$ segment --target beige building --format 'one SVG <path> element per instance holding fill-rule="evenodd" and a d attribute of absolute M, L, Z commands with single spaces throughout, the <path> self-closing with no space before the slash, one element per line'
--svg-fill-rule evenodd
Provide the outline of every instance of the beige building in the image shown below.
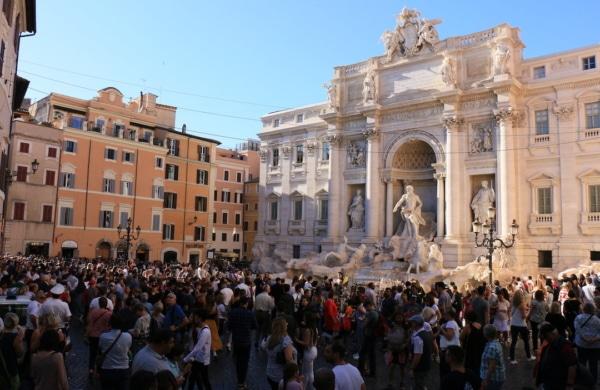
<path fill-rule="evenodd" d="M 253 260 L 252 250 L 258 227 L 258 220 L 259 214 L 258 210 L 259 198 L 259 179 L 260 159 L 258 154 L 260 147 L 260 141 L 250 139 L 236 146 L 239 153 L 245 156 L 248 164 L 248 175 L 244 183 L 243 198 L 243 232 L 242 259 Z"/>
<path fill-rule="evenodd" d="M 28 86 L 29 82 L 16 74 L 18 61 L 20 41 L 21 37 L 34 34 L 36 30 L 36 0 L 4 0 L 1 7 L 0 24 L 0 173 L 8 169 L 9 140 L 11 129 L 13 111 L 20 106 Z M 6 208 L 5 195 L 7 185 L 5 175 L 0 175 L 0 200 L 4 206 L 0 211 L 2 214 Z M 2 228 L 5 226 L 4 213 L 0 217 L 3 221 Z M 2 234 L 2 243 L 5 238 Z M 22 33 L 30 33 L 26 35 Z"/>
<path fill-rule="evenodd" d="M 513 219 L 521 226 L 515 247 L 507 252 L 510 259 L 531 270 L 557 271 L 600 259 L 600 46 L 596 45 L 525 59 L 519 29 L 505 24 L 463 36 L 439 38 L 433 19 L 423 18 L 418 11 L 405 9 L 398 15 L 396 27 L 384 33 L 384 53 L 353 64 L 336 67 L 328 89 L 328 102 L 265 114 L 261 133 L 260 216 L 257 248 L 262 253 L 297 259 L 315 252 L 337 250 L 346 240 L 353 249 L 363 243 L 370 249 L 393 244 L 393 237 L 411 237 L 405 217 L 415 206 L 400 209 L 404 194 L 413 189 L 421 200 L 410 223 L 418 228 L 418 235 L 439 243 L 447 267 L 469 263 L 485 252 L 476 247 L 471 225 L 479 214 L 481 223 L 491 215 L 483 211 L 494 205 L 496 226 L 500 238 L 509 238 Z"/>
<path fill-rule="evenodd" d="M 61 131 L 49 125 L 42 125 L 20 119 L 16 119 L 13 124 L 13 131 L 10 141 L 12 146 L 9 158 L 9 164 L 12 175 L 12 181 L 8 195 L 7 204 L 5 252 L 12 254 L 20 253 L 39 255 L 50 255 L 52 251 L 54 224 L 54 210 L 57 197 L 57 185 L 61 154 Z M 36 171 L 32 172 L 32 164 L 35 160 L 39 165 Z"/>

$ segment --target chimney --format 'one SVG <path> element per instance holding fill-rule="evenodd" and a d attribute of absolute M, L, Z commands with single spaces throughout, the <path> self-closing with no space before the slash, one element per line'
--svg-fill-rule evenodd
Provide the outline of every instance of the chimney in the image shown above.
<path fill-rule="evenodd" d="M 181 128 L 183 134 L 185 134 L 187 129 L 186 126 L 185 122 L 182 126 L 182 130 Z"/>

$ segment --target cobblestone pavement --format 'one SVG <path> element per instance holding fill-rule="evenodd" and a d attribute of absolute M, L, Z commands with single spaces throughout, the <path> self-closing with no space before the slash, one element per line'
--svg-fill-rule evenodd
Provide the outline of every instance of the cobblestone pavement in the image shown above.
<path fill-rule="evenodd" d="M 88 348 L 83 339 L 81 326 L 75 322 L 71 329 L 70 335 L 73 348 L 67 355 L 67 367 L 69 376 L 70 390 L 83 390 L 94 389 L 94 386 L 88 383 L 87 367 L 88 361 Z M 523 346 L 519 343 L 517 347 L 517 357 L 519 364 L 515 366 L 510 365 L 507 360 L 507 381 L 504 388 L 508 390 L 527 389 L 535 389 L 531 374 L 535 362 L 526 361 L 523 350 Z M 209 372 L 211 385 L 216 390 L 236 390 L 235 369 L 231 353 L 223 352 L 217 359 L 212 361 Z M 249 366 L 247 382 L 250 390 L 269 390 L 270 388 L 265 378 L 266 357 L 263 353 L 253 349 Z M 377 378 L 366 378 L 367 389 L 386 389 L 388 385 L 388 371 L 383 361 L 383 355 L 379 350 L 377 365 Z M 437 367 L 433 368 L 428 387 L 430 389 L 439 389 L 439 379 Z M 316 368 L 322 367 L 327 364 L 321 355 L 314 364 Z M 396 382 L 392 388 L 397 390 L 400 383 Z M 507 348 L 504 356 L 508 356 Z M 398 380 L 398 372 L 394 377 Z M 356 361 L 349 359 L 355 365 Z"/>

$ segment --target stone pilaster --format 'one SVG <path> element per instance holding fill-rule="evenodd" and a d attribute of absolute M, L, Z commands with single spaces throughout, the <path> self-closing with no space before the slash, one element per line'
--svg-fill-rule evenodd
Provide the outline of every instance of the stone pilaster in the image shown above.
<path fill-rule="evenodd" d="M 366 192 L 366 238 L 369 240 L 374 240 L 382 237 L 382 210 L 378 206 L 383 198 L 382 193 L 382 184 L 380 178 L 380 163 L 381 159 L 380 152 L 380 138 L 379 131 L 374 127 L 366 129 L 363 134 L 367 141 Z"/>
<path fill-rule="evenodd" d="M 513 123 L 517 118 L 517 114 L 510 106 L 505 108 L 494 111 L 495 116 L 498 126 L 496 146 L 497 170 L 496 180 L 497 184 L 496 208 L 497 210 L 496 217 L 497 229 L 499 237 L 508 237 L 510 233 L 510 227 L 512 220 L 517 218 L 517 189 L 515 163 L 515 158 L 513 130 Z"/>

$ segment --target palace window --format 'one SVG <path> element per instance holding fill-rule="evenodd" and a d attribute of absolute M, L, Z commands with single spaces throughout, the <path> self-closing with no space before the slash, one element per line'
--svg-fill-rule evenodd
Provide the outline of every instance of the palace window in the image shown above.
<path fill-rule="evenodd" d="M 599 213 L 600 211 L 600 184 L 595 184 L 597 185 L 590 185 L 588 186 L 589 190 L 589 212 L 594 213 Z"/>
<path fill-rule="evenodd" d="M 70 173 L 64 172 L 60 174 L 60 181 L 59 185 L 62 187 L 69 188 L 75 188 L 75 173 Z"/>
<path fill-rule="evenodd" d="M 28 154 L 30 150 L 30 144 L 26 142 L 20 142 L 19 145 L 19 152 L 22 153 Z"/>
<path fill-rule="evenodd" d="M 24 166 L 19 166 L 17 167 L 16 176 L 16 181 L 19 182 L 26 182 L 27 180 L 28 167 Z"/>
<path fill-rule="evenodd" d="M 237 172 L 236 175 L 236 181 L 239 183 L 243 182 L 242 181 L 242 174 L 241 172 Z"/>
<path fill-rule="evenodd" d="M 123 162 L 134 163 L 135 161 L 135 154 L 132 152 L 125 152 L 125 150 L 122 154 L 122 160 Z"/>
<path fill-rule="evenodd" d="M 165 177 L 167 179 L 174 180 L 178 180 L 178 166 L 173 164 L 166 164 Z"/>
<path fill-rule="evenodd" d="M 71 116 L 68 123 L 68 127 L 78 129 L 83 129 L 83 125 L 84 119 L 83 117 L 75 116 Z"/>
<path fill-rule="evenodd" d="M 543 187 L 537 189 L 538 203 L 537 208 L 538 214 L 552 214 L 553 210 L 552 205 L 552 187 Z"/>
<path fill-rule="evenodd" d="M 51 205 L 43 205 L 42 210 L 42 222 L 46 222 L 48 223 L 52 222 L 53 210 L 53 206 Z"/>
<path fill-rule="evenodd" d="M 122 181 L 121 182 L 121 194 L 127 196 L 133 196 L 133 182 L 128 180 L 124 180 Z"/>
<path fill-rule="evenodd" d="M 298 164 L 302 164 L 304 161 L 304 149 L 302 144 L 298 144 L 295 149 L 296 151 L 296 163 Z"/>
<path fill-rule="evenodd" d="M 71 207 L 61 207 L 60 210 L 60 214 L 59 219 L 60 225 L 67 226 L 72 226 L 73 224 L 73 219 L 74 209 Z"/>
<path fill-rule="evenodd" d="M 196 226 L 194 229 L 194 241 L 205 241 L 205 227 L 203 226 Z"/>
<path fill-rule="evenodd" d="M 161 168 L 162 170 L 163 164 L 163 158 L 161 157 L 156 157 L 155 162 L 155 167 L 157 168 Z"/>
<path fill-rule="evenodd" d="M 321 220 L 327 220 L 328 218 L 328 199 L 319 199 L 318 202 L 319 209 L 318 210 L 318 219 Z"/>
<path fill-rule="evenodd" d="M 538 267 L 543 268 L 552 268 L 552 251 L 550 250 L 539 250 L 538 253 Z"/>
<path fill-rule="evenodd" d="M 25 219 L 25 203 L 23 202 L 14 202 L 13 211 L 13 220 L 17 220 L 22 221 Z"/>
<path fill-rule="evenodd" d="M 175 209 L 177 208 L 177 193 L 168 192 L 164 192 L 164 200 L 163 205 L 164 203 L 164 208 Z"/>
<path fill-rule="evenodd" d="M 302 220 L 303 214 L 303 202 L 302 198 L 298 198 L 300 199 L 294 199 L 293 202 L 293 220 L 297 221 Z"/>
<path fill-rule="evenodd" d="M 273 221 L 278 219 L 278 200 L 271 200 L 269 203 L 270 211 L 269 215 L 269 219 Z"/>
<path fill-rule="evenodd" d="M 114 179 L 104 178 L 103 181 L 103 192 L 110 193 L 115 193 L 115 181 Z"/>
<path fill-rule="evenodd" d="M 330 157 L 330 144 L 327 142 L 323 142 L 322 145 L 321 156 L 321 160 L 324 161 L 329 161 Z"/>
<path fill-rule="evenodd" d="M 104 211 L 100 211 L 100 221 L 99 226 L 103 228 L 112 228 L 113 226 L 113 211 L 103 210 Z"/>
<path fill-rule="evenodd" d="M 161 219 L 161 215 L 159 214 L 153 214 L 152 217 L 152 231 L 160 231 Z"/>
<path fill-rule="evenodd" d="M 280 119 L 274 119 L 273 123 L 273 127 L 276 128 L 280 126 Z"/>
<path fill-rule="evenodd" d="M 228 181 L 229 179 L 229 171 L 227 170 L 224 171 L 223 179 L 224 181 Z"/>
<path fill-rule="evenodd" d="M 585 104 L 586 128 L 589 129 L 593 129 L 600 128 L 600 101 L 596 102 L 590 103 Z"/>
<path fill-rule="evenodd" d="M 304 120 L 304 114 L 298 114 L 296 117 L 296 122 L 298 123 L 302 123 Z"/>
<path fill-rule="evenodd" d="M 549 125 L 548 110 L 546 109 L 544 110 L 539 110 L 535 111 L 535 117 L 536 135 L 544 135 L 549 133 Z"/>
<path fill-rule="evenodd" d="M 297 259 L 300 258 L 301 253 L 301 249 L 300 245 L 293 245 L 293 258 Z"/>
<path fill-rule="evenodd" d="M 275 167 L 279 166 L 279 150 L 280 149 L 276 148 L 272 150 L 272 166 Z"/>
<path fill-rule="evenodd" d="M 594 56 L 590 56 L 582 58 L 582 66 L 583 70 L 588 70 L 595 69 L 596 67 L 596 57 Z"/>
<path fill-rule="evenodd" d="M 545 66 L 539 66 L 533 68 L 533 78 L 536 79 L 541 79 L 546 77 L 546 71 Z"/>
<path fill-rule="evenodd" d="M 241 214 L 237 213 L 235 215 L 235 224 L 238 225 L 241 223 Z"/>
<path fill-rule="evenodd" d="M 163 240 L 174 240 L 175 236 L 175 225 L 171 224 L 163 224 Z"/>
<path fill-rule="evenodd" d="M 52 158 L 56 158 L 57 156 L 57 148 L 55 147 L 48 147 L 47 152 L 47 157 Z"/>
<path fill-rule="evenodd" d="M 164 197 L 164 187 L 161 185 L 153 185 L 152 188 L 152 197 L 155 199 L 163 199 Z"/>
<path fill-rule="evenodd" d="M 208 185 L 209 177 L 209 172 L 205 170 L 198 169 L 197 172 L 196 179 L 196 183 L 199 184 Z"/>
<path fill-rule="evenodd" d="M 240 234 L 238 233 L 234 233 L 232 236 L 233 243 L 234 242 L 239 242 L 240 240 Z"/>
<path fill-rule="evenodd" d="M 227 240 L 227 233 L 222 233 L 221 236 L 221 241 L 226 242 Z"/>
<path fill-rule="evenodd" d="M 223 212 L 222 215 L 222 224 L 228 224 L 228 214 L 227 212 Z"/>
<path fill-rule="evenodd" d="M 47 170 L 45 173 L 45 182 L 44 180 L 45 185 L 55 186 L 55 182 L 56 172 L 52 170 Z"/>
<path fill-rule="evenodd" d="M 64 143 L 64 148 L 65 152 L 72 153 L 76 153 L 77 149 L 77 144 L 75 141 L 67 140 Z"/>
<path fill-rule="evenodd" d="M 121 211 L 120 213 L 119 224 L 124 228 L 126 227 L 128 223 L 129 213 L 128 211 Z"/>
<path fill-rule="evenodd" d="M 590 251 L 590 260 L 593 261 L 600 261 L 600 251 Z"/>
<path fill-rule="evenodd" d="M 179 140 L 173 139 L 167 139 L 167 145 L 169 150 L 169 154 L 175 156 L 179 156 L 179 147 L 180 143 Z"/>
<path fill-rule="evenodd" d="M 116 150 L 111 148 L 106 148 L 105 151 L 104 158 L 108 160 L 116 160 Z"/>
<path fill-rule="evenodd" d="M 210 162 L 210 148 L 206 146 L 198 146 L 198 149 L 199 161 L 206 162 Z"/>
<path fill-rule="evenodd" d="M 207 198 L 202 196 L 196 196 L 195 199 L 195 211 L 204 212 L 208 211 L 207 210 Z"/>

